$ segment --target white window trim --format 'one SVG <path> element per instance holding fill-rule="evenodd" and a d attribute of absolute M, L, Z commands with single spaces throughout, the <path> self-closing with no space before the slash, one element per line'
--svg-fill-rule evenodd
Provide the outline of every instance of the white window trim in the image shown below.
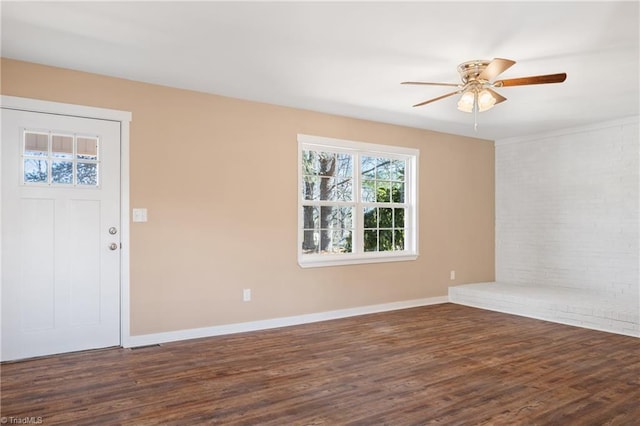
<path fill-rule="evenodd" d="M 298 218 L 297 223 L 298 229 L 297 248 L 298 264 L 303 268 L 386 262 L 407 261 L 416 260 L 419 254 L 418 249 L 419 230 L 418 225 L 418 167 L 419 153 L 418 149 L 345 140 L 302 134 L 297 134 L 298 146 L 297 176 L 298 184 L 297 198 Z M 301 249 L 304 236 L 303 230 L 302 195 L 303 189 L 301 168 L 302 160 L 302 153 L 305 148 L 322 149 L 320 150 L 346 152 L 350 151 L 371 153 L 391 157 L 403 157 L 407 162 L 407 167 L 405 171 L 406 181 L 411 183 L 405 193 L 405 202 L 408 206 L 405 221 L 405 228 L 414 231 L 406 233 L 405 238 L 406 249 L 401 251 L 331 254 L 303 254 Z M 355 227 L 358 234 L 362 230 L 361 215 L 356 208 Z M 354 176 L 354 190 L 359 191 L 359 182 L 360 176 Z M 361 235 L 355 235 L 354 239 L 360 239 Z"/>

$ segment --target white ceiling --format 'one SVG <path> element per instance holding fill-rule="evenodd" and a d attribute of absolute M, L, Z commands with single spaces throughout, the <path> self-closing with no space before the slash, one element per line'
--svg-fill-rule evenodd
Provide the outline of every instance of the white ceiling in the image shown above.
<path fill-rule="evenodd" d="M 640 114 L 639 2 L 340 2 L 15 2 L 1 1 L 2 26 L 2 56 L 10 58 L 262 102 L 489 139 L 501 139 L 590 124 Z M 509 100 L 478 116 L 478 130 L 474 132 L 473 115 L 456 110 L 457 96 L 414 109 L 411 105 L 452 91 L 451 87 L 403 86 L 398 83 L 409 80 L 459 83 L 456 66 L 463 61 L 496 57 L 513 59 L 518 62 L 500 76 L 504 78 L 567 72 L 566 83 L 502 88 L 497 90 Z"/>

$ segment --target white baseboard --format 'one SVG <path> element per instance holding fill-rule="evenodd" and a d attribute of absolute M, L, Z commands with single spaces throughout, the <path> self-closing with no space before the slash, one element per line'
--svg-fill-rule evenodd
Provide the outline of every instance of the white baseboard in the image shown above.
<path fill-rule="evenodd" d="M 141 335 L 130 336 L 121 345 L 126 348 L 150 345 L 197 338 L 210 337 L 244 332 L 261 330 L 316 322 L 382 312 L 445 303 L 449 301 L 448 296 L 435 297 L 396 302 L 352 308 L 294 316 L 247 322 L 216 326 Z"/>

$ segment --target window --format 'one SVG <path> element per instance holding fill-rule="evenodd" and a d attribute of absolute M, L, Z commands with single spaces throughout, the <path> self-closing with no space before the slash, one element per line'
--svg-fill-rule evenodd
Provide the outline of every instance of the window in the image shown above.
<path fill-rule="evenodd" d="M 298 228 L 298 262 L 302 267 L 324 266 L 391 261 L 414 260 L 417 256 L 417 160 L 419 153 L 417 149 L 362 143 L 298 134 L 299 163 Z"/>
<path fill-rule="evenodd" d="M 25 130 L 23 134 L 22 167 L 23 184 L 45 184 L 49 185 L 93 187 L 98 186 L 98 168 L 99 164 L 98 151 L 98 138 L 93 136 L 81 136 L 73 134 L 68 134 Z"/>

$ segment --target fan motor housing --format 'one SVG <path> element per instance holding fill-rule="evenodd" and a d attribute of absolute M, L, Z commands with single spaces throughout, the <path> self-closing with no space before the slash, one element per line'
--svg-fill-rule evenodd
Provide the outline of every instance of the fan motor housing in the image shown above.
<path fill-rule="evenodd" d="M 491 61 L 487 60 L 471 60 L 458 65 L 457 69 L 464 84 L 470 81 L 477 80 L 482 71 L 488 66 Z"/>

